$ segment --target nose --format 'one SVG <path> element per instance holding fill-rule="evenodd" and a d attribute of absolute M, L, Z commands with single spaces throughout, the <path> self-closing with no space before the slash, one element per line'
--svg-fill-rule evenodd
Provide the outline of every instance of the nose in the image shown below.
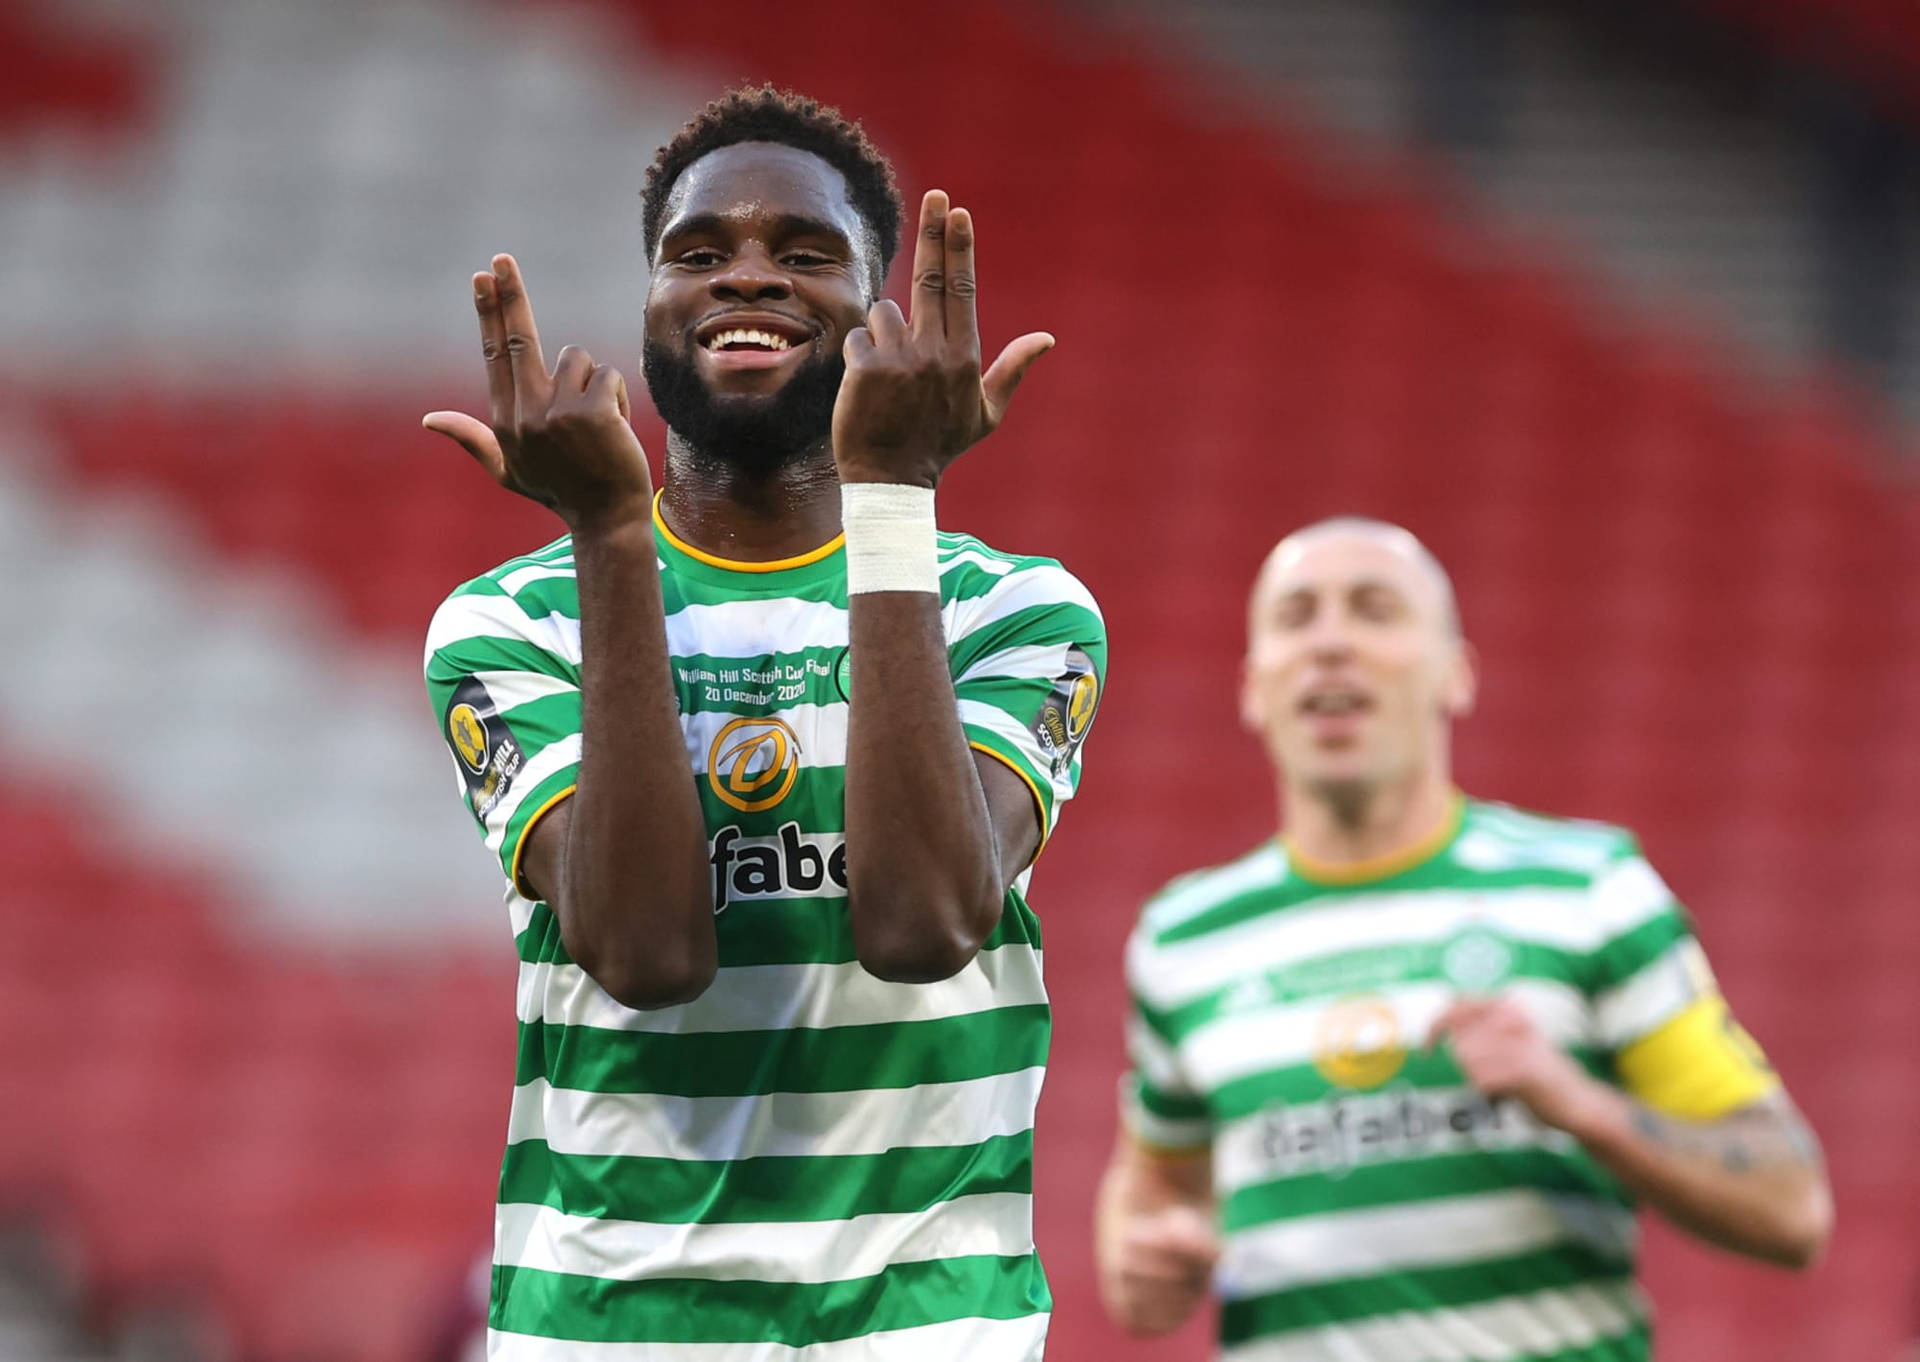
<path fill-rule="evenodd" d="M 735 254 L 726 265 L 710 276 L 709 284 L 712 295 L 717 299 L 732 301 L 748 301 L 785 298 L 792 294 L 791 279 L 766 252 L 748 248 Z"/>
<path fill-rule="evenodd" d="M 1306 641 L 1310 652 L 1316 660 L 1325 662 L 1343 660 L 1351 656 L 1354 651 L 1350 627 L 1339 611 L 1324 610 L 1319 612 L 1307 631 Z"/>

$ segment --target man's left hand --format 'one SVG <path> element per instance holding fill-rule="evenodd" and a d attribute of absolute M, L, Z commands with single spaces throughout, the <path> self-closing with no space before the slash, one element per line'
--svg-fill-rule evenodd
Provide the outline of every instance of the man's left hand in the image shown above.
<path fill-rule="evenodd" d="M 835 404 L 832 431 L 834 456 L 842 482 L 889 482 L 933 488 L 952 460 L 998 427 L 1015 390 L 1034 361 L 1055 343 L 1053 336 L 1039 331 L 1012 340 L 983 375 L 975 301 L 974 227 L 967 209 L 949 207 L 945 192 L 932 189 L 923 200 L 915 246 L 910 320 L 892 300 L 882 299 L 869 310 L 867 324 L 848 333 L 844 349 L 847 367 Z"/>
<path fill-rule="evenodd" d="M 1520 1102 L 1543 1124 L 1576 1132 L 1601 1085 L 1543 1033 L 1523 1007 L 1509 998 L 1461 998 L 1452 1003 L 1435 1022 L 1427 1040 L 1429 1046 L 1448 1040 L 1456 1063 L 1472 1086 L 1491 1099 L 1511 1098 Z"/>

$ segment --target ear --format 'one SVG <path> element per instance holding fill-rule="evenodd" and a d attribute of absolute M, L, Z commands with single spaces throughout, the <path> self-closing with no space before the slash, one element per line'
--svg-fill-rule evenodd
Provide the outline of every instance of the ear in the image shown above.
<path fill-rule="evenodd" d="M 1479 679 L 1479 656 L 1473 645 L 1462 640 L 1454 651 L 1454 656 L 1448 666 L 1441 693 L 1442 708 L 1447 717 L 1454 720 L 1463 719 L 1472 713 L 1476 702 Z"/>
<path fill-rule="evenodd" d="M 1266 705 L 1254 684 L 1248 659 L 1243 657 L 1240 666 L 1239 699 L 1239 715 L 1243 728 L 1254 735 L 1264 737 L 1266 725 Z"/>

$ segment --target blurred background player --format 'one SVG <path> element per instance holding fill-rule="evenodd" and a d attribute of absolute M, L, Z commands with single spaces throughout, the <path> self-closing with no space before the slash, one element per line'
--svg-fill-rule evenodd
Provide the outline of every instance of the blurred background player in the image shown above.
<path fill-rule="evenodd" d="M 519 267 L 506 255 L 473 279 L 492 403 L 489 422 L 445 411 L 427 416 L 509 488 L 555 509 L 571 534 L 460 587 L 433 618 L 427 680 L 474 817 L 503 871 L 521 967 L 519 1064 L 496 1222 L 490 1357 L 546 1359 L 578 1340 L 627 1345 L 653 1359 L 763 1358 L 770 1343 L 820 1359 L 1038 1359 L 1051 1305 L 1032 1237 L 1031 1139 L 1050 1033 L 1036 919 L 1023 898 L 1029 867 L 1074 788 L 1104 669 L 1104 630 L 1092 596 L 1054 561 L 1006 555 L 935 527 L 935 488 L 951 461 L 998 426 L 1018 381 L 1053 338 L 1020 336 L 981 372 L 971 215 L 929 191 L 914 229 L 911 308 L 880 297 L 902 216 L 890 164 L 838 111 L 771 87 L 734 91 L 700 111 L 658 155 L 642 200 L 651 274 L 643 371 L 667 432 L 665 484 L 657 498 L 617 371 L 568 346 L 548 373 Z"/>
<path fill-rule="evenodd" d="M 1401 1362 L 1462 1356 L 1643 1359 L 1650 1325 L 1634 1275 L 1637 1201 L 1720 1247 L 1799 1268 L 1821 1255 L 1832 1213 L 1818 1147 L 1759 1050 L 1731 1017 L 1683 911 L 1625 831 L 1465 798 L 1452 779 L 1450 728 L 1472 708 L 1477 678 L 1445 571 L 1409 532 L 1377 521 L 1343 517 L 1301 529 L 1272 550 L 1251 593 L 1242 718 L 1264 741 L 1276 774 L 1284 833 L 1230 864 L 1179 878 L 1147 904 L 1128 952 L 1133 1071 L 1123 1091 L 1124 1125 L 1098 1201 L 1097 1248 L 1106 1307 L 1127 1329 L 1151 1333 L 1177 1328 L 1214 1286 L 1221 1298 L 1220 1339 L 1227 1358 L 1333 1357 Z"/>

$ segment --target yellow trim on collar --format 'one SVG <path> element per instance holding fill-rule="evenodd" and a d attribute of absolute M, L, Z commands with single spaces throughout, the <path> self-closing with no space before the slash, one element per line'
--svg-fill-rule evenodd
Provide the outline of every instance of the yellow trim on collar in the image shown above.
<path fill-rule="evenodd" d="M 679 537 L 665 522 L 661 509 L 662 490 L 655 495 L 652 511 L 653 521 L 659 531 L 674 548 L 701 563 L 727 570 L 746 573 L 769 573 L 806 566 L 820 561 L 844 546 L 844 533 L 837 535 L 822 546 L 801 555 L 770 561 L 749 561 L 728 559 L 703 551 Z"/>
<path fill-rule="evenodd" d="M 1455 838 L 1464 820 L 1466 801 L 1464 795 L 1455 791 L 1447 817 L 1432 831 L 1407 848 L 1358 861 L 1338 862 L 1319 860 L 1303 854 L 1289 839 L 1281 838 L 1281 844 L 1291 870 L 1312 881 L 1332 885 L 1352 885 L 1385 879 L 1404 872 L 1432 858 Z"/>

